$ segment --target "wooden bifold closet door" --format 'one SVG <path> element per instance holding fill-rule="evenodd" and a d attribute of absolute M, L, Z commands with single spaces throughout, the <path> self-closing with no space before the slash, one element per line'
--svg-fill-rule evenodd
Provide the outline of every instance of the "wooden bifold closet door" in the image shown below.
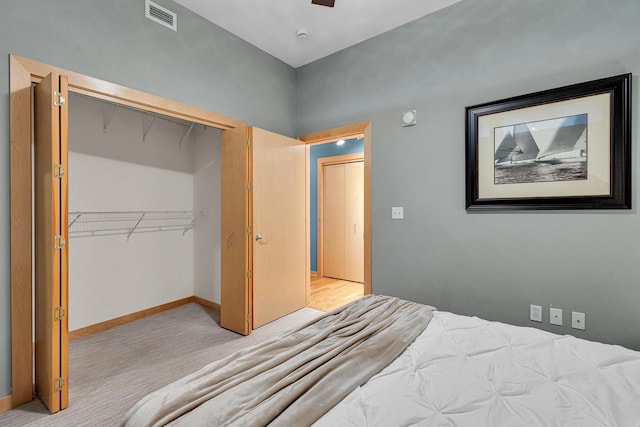
<path fill-rule="evenodd" d="M 358 282 L 364 282 L 364 165 L 362 161 L 324 166 L 323 181 L 323 265 L 323 276 Z"/>
<path fill-rule="evenodd" d="M 68 235 L 68 183 L 66 171 L 67 165 L 68 107 L 65 101 L 67 97 L 67 77 L 52 73 L 34 87 L 34 104 L 35 212 L 35 376 L 36 394 L 53 414 L 68 406 L 68 318 L 66 314 L 68 307 L 68 249 L 66 242 Z"/>

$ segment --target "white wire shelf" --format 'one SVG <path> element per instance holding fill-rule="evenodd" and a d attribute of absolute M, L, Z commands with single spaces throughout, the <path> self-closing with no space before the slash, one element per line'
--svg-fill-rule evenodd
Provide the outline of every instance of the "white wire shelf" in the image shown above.
<path fill-rule="evenodd" d="M 182 231 L 183 235 L 194 227 L 195 219 L 193 211 L 126 211 L 96 212 L 77 211 L 68 213 L 69 238 L 120 235 L 125 235 L 128 241 L 132 234 L 169 231 Z"/>

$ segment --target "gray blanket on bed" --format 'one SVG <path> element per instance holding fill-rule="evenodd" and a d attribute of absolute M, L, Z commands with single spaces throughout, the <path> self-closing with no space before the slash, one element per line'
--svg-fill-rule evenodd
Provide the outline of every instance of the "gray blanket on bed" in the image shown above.
<path fill-rule="evenodd" d="M 391 297 L 368 295 L 288 333 L 215 362 L 146 396 L 131 409 L 123 422 L 122 426 L 158 426 L 168 424 L 190 426 L 263 426 L 269 424 L 276 426 L 299 426 L 310 425 L 355 389 L 384 368 L 403 352 L 428 325 L 435 308 Z"/>

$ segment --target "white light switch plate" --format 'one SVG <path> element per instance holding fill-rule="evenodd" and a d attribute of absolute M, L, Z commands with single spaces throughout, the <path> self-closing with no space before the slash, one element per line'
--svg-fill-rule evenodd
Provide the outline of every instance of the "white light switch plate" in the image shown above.
<path fill-rule="evenodd" d="M 563 325 L 563 316 L 562 309 L 556 308 L 550 308 L 550 324 L 561 326 Z"/>
<path fill-rule="evenodd" d="M 530 320 L 538 322 L 542 322 L 542 306 L 538 305 L 532 305 L 534 304 L 530 305 Z"/>
<path fill-rule="evenodd" d="M 392 219 L 402 219 L 404 218 L 403 207 L 392 207 Z"/>

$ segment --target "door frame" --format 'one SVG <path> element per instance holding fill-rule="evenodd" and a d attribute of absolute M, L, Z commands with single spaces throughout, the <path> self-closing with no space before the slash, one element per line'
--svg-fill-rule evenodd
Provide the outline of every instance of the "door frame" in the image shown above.
<path fill-rule="evenodd" d="M 323 254 L 324 240 L 324 184 L 323 180 L 324 176 L 324 167 L 330 165 L 343 164 L 364 161 L 364 152 L 318 158 L 317 161 L 317 208 L 318 212 L 317 231 L 317 269 L 318 277 L 324 277 L 324 258 Z"/>
<path fill-rule="evenodd" d="M 11 401 L 14 408 L 32 400 L 33 391 L 32 296 L 32 262 L 33 256 L 32 237 L 32 180 L 33 172 L 31 163 L 32 147 L 32 103 L 31 90 L 32 84 L 40 82 L 42 78 L 53 72 L 68 76 L 68 91 L 152 112 L 221 129 L 229 129 L 245 125 L 242 120 L 237 119 L 81 74 L 11 54 L 10 58 L 10 122 L 11 222 L 11 320 L 12 388 Z"/>
<path fill-rule="evenodd" d="M 371 257 L 372 252 L 371 227 L 371 122 L 367 121 L 306 134 L 300 136 L 297 138 L 306 143 L 306 163 L 309 164 L 310 158 L 310 146 L 316 144 L 335 141 L 341 139 L 346 139 L 363 136 L 364 140 L 364 149 L 363 153 L 364 161 L 364 295 L 371 294 L 372 290 L 372 280 Z M 307 194 L 307 241 L 310 242 L 309 197 Z M 310 281 L 307 279 L 306 301 L 308 306 L 310 300 Z M 310 176 L 309 169 L 307 166 L 306 181 L 306 186 L 309 190 L 310 182 Z M 307 257 L 307 270 L 310 271 L 310 254 Z M 310 252 L 308 244 L 306 252 Z"/>

